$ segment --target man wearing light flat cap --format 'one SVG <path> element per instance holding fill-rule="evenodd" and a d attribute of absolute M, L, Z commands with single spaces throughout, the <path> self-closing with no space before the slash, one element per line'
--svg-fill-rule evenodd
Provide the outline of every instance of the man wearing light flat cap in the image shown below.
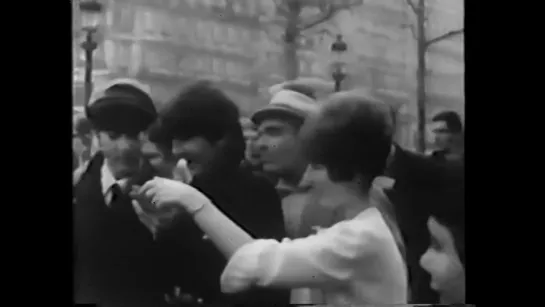
<path fill-rule="evenodd" d="M 270 92 L 272 97 L 269 104 L 253 114 L 251 119 L 257 125 L 257 137 L 255 143 L 255 147 L 259 154 L 260 160 L 264 172 L 279 179 L 276 189 L 282 201 L 282 207 L 287 235 L 291 238 L 298 238 L 305 237 L 314 233 L 316 229 L 333 225 L 339 219 L 334 209 L 324 203 L 335 198 L 334 185 L 327 177 L 324 170 L 310 168 L 307 160 L 302 152 L 299 137 L 299 131 L 306 119 L 318 112 L 320 107 L 315 95 L 314 88 L 302 81 L 294 80 L 271 87 Z M 293 289 L 291 297 L 291 304 L 299 304 L 322 303 L 320 292 L 303 289 Z"/>
<path fill-rule="evenodd" d="M 167 286 L 162 284 L 159 254 L 151 232 L 140 221 L 134 209 L 128 193 L 132 185 L 138 185 L 152 178 L 153 173 L 141 156 L 141 135 L 156 118 L 158 114 L 146 87 L 130 79 L 118 79 L 95 91 L 85 111 L 92 127 L 92 132 L 99 145 L 98 151 L 87 164 L 75 172 L 74 190 L 75 268 L 75 303 L 96 303 L 106 306 L 160 306 L 164 304 L 163 293 L 168 291 Z"/>

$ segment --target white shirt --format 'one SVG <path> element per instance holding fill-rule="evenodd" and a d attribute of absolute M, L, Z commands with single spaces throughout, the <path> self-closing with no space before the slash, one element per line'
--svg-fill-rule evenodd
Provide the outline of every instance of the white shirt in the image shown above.
<path fill-rule="evenodd" d="M 105 160 L 101 168 L 101 180 L 102 192 L 104 196 L 106 203 L 109 207 L 112 199 L 112 194 L 111 189 L 114 184 L 118 184 L 122 191 L 125 189 L 129 179 L 124 178 L 119 180 L 116 180 L 106 162 Z"/>
<path fill-rule="evenodd" d="M 326 303 L 334 305 L 345 305 L 372 306 L 386 304 L 407 304 L 407 275 L 402 257 L 392 235 L 378 210 L 372 207 L 361 212 L 353 219 L 340 222 L 330 228 L 319 230 L 316 235 L 294 240 L 284 239 L 281 243 L 275 240 L 265 239 L 256 240 L 243 246 L 232 256 L 221 277 L 222 292 L 231 293 L 243 291 L 254 285 L 265 287 L 300 288 L 308 287 L 321 289 Z"/>

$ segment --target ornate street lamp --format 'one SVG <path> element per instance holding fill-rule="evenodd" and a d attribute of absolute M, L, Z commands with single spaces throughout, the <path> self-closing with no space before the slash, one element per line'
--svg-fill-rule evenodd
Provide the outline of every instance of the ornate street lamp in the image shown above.
<path fill-rule="evenodd" d="M 335 83 L 335 92 L 340 91 L 342 81 L 345 79 L 346 75 L 345 69 L 347 61 L 346 62 L 345 56 L 347 49 L 347 44 L 343 41 L 343 37 L 341 34 L 337 34 L 335 42 L 331 46 L 332 56 L 334 57 L 334 61 L 332 63 L 333 67 L 332 76 Z"/>
<path fill-rule="evenodd" d="M 85 99 L 84 104 L 87 105 L 91 96 L 92 88 L 93 53 L 97 49 L 98 43 L 94 40 L 96 32 L 97 32 L 102 21 L 103 5 L 96 0 L 81 0 L 79 6 L 81 14 L 81 28 L 85 34 L 85 38 L 81 44 L 82 49 L 85 51 L 85 68 L 84 81 Z"/>

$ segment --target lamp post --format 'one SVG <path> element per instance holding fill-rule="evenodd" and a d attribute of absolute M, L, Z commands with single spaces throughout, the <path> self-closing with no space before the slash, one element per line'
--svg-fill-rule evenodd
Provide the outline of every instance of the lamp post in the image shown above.
<path fill-rule="evenodd" d="M 103 5 L 96 0 L 81 0 L 79 7 L 81 14 L 81 23 L 82 29 L 85 34 L 85 39 L 82 41 L 81 46 L 85 53 L 85 65 L 84 84 L 85 98 L 84 105 L 86 106 L 89 102 L 92 91 L 92 81 L 93 59 L 93 54 L 99 44 L 94 39 L 94 37 L 102 20 Z"/>
<path fill-rule="evenodd" d="M 347 44 L 343 41 L 343 37 L 341 34 L 337 34 L 335 42 L 331 46 L 332 54 L 334 58 L 333 65 L 333 69 L 332 76 L 335 83 L 335 92 L 341 91 L 341 82 L 345 79 L 346 75 L 345 70 L 346 62 L 344 56 L 347 50 Z"/>

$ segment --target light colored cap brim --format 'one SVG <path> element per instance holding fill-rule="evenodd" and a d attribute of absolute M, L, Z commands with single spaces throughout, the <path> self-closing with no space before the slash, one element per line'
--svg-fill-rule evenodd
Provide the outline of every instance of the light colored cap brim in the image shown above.
<path fill-rule="evenodd" d="M 269 105 L 260 110 L 259 110 L 252 115 L 252 121 L 257 124 L 266 118 L 278 115 L 285 115 L 294 116 L 303 119 L 307 118 L 310 115 L 317 113 L 319 110 L 319 106 L 315 100 L 307 96 L 297 92 L 289 90 L 280 90 L 274 94 Z"/>

